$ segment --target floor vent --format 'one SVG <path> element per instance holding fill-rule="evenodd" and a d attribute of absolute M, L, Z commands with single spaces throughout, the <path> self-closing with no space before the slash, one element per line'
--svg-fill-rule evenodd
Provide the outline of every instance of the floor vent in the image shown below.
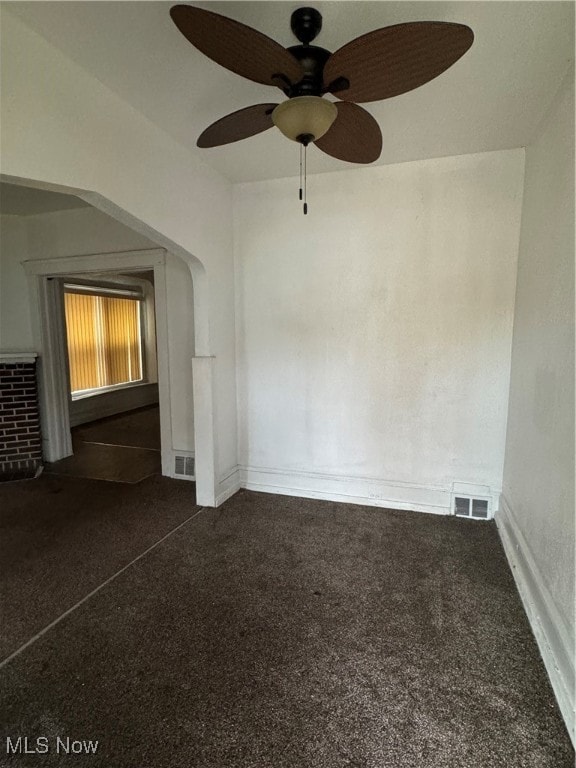
<path fill-rule="evenodd" d="M 489 515 L 489 511 L 488 500 L 461 496 L 455 496 L 454 501 L 454 514 L 457 516 L 478 519 L 488 519 Z"/>
<path fill-rule="evenodd" d="M 195 461 L 194 457 L 188 456 L 175 456 L 175 474 L 178 475 L 185 476 L 194 477 L 195 473 Z"/>

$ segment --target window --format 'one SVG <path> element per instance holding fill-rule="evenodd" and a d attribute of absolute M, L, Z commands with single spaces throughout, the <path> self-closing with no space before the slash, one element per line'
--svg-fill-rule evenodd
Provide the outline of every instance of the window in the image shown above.
<path fill-rule="evenodd" d="M 143 360 L 141 324 L 141 313 L 142 297 L 137 291 L 64 284 L 64 299 L 72 399 L 107 389 L 143 381 Z"/>

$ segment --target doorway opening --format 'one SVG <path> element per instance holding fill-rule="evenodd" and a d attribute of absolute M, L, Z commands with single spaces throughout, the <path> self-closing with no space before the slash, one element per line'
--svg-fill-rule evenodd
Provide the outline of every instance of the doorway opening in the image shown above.
<path fill-rule="evenodd" d="M 225 498 L 216 481 L 215 358 L 211 353 L 209 326 L 210 294 L 206 271 L 201 261 L 187 249 L 98 193 L 35 180 L 0 174 L 0 210 L 11 223 L 2 239 L 10 244 L 3 251 L 2 265 L 3 293 L 1 351 L 16 352 L 36 370 L 43 461 L 54 462 L 72 455 L 72 446 L 67 351 L 63 333 L 64 315 L 58 282 L 62 277 L 153 271 L 162 475 L 195 481 L 197 503 L 213 507 Z"/>
<path fill-rule="evenodd" d="M 65 303 L 62 285 L 74 278 L 78 282 L 84 282 L 97 273 L 105 278 L 153 270 L 153 295 L 156 357 L 151 356 L 150 361 L 156 360 L 157 384 L 160 430 L 161 474 L 175 478 L 175 454 L 185 449 L 194 457 L 194 433 L 191 364 L 184 368 L 190 379 L 183 382 L 176 365 L 177 358 L 190 361 L 194 353 L 189 347 L 189 334 L 177 333 L 181 327 L 187 328 L 169 309 L 167 289 L 167 260 L 170 256 L 162 248 L 136 251 L 116 252 L 30 261 L 24 264 L 30 277 L 30 292 L 35 312 L 40 354 L 40 409 L 44 457 L 49 464 L 74 455 L 71 428 L 79 413 L 72 406 L 66 330 Z M 187 444 L 175 443 L 173 423 L 185 421 L 189 413 L 191 417 L 184 435 L 177 435 L 178 440 L 187 439 Z M 114 397 L 134 397 L 134 392 L 142 392 L 143 388 L 135 387 L 127 394 L 124 387 L 120 387 Z M 81 412 L 90 414 L 90 402 L 85 400 L 75 407 Z M 176 403 L 172 393 L 179 385 L 186 396 Z M 109 399 L 111 395 L 104 393 L 102 399 Z M 178 283 L 182 284 L 182 275 L 178 274 Z M 191 295 L 191 278 L 187 289 Z M 188 310 L 194 310 L 191 301 Z"/>
<path fill-rule="evenodd" d="M 151 475 L 161 473 L 160 411 L 159 407 L 153 269 L 129 272 L 88 273 L 57 278 L 60 295 L 58 299 L 63 306 L 69 415 L 73 455 L 47 465 L 45 471 L 52 474 L 61 474 L 120 482 L 138 482 Z"/>

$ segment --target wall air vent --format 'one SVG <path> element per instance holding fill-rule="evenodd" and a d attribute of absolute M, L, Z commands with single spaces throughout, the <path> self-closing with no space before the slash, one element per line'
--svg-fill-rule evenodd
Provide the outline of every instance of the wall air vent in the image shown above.
<path fill-rule="evenodd" d="M 454 514 L 457 516 L 475 519 L 489 519 L 489 511 L 488 500 L 462 496 L 454 496 Z"/>
<path fill-rule="evenodd" d="M 195 477 L 195 461 L 194 457 L 190 456 L 175 456 L 175 474 L 178 475 L 190 477 Z"/>

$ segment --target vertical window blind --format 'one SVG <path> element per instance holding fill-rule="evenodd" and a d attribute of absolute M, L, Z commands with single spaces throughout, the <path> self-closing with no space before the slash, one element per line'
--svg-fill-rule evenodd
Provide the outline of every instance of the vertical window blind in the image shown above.
<path fill-rule="evenodd" d="M 68 353 L 72 393 L 140 381 L 143 377 L 142 350 L 140 327 L 140 300 L 133 298 L 121 298 L 64 290 Z"/>

